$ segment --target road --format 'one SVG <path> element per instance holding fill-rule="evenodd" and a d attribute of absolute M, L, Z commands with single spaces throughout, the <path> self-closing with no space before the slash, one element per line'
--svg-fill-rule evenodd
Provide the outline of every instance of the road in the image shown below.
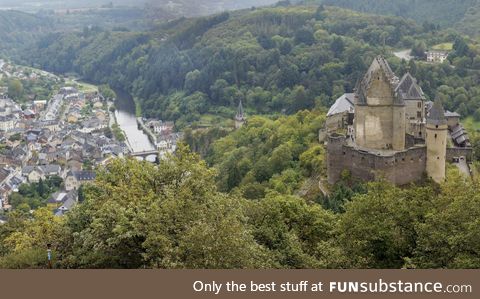
<path fill-rule="evenodd" d="M 401 59 L 405 59 L 407 61 L 411 60 L 414 57 L 410 56 L 410 54 L 411 50 L 409 49 L 405 50 L 399 51 L 393 53 L 395 56 Z"/>
<path fill-rule="evenodd" d="M 461 173 L 465 174 L 466 176 L 470 178 L 471 176 L 470 170 L 465 158 L 464 157 L 460 157 L 460 159 L 458 163 L 454 163 L 455 167 L 456 165 L 458 169 L 459 169 Z"/>

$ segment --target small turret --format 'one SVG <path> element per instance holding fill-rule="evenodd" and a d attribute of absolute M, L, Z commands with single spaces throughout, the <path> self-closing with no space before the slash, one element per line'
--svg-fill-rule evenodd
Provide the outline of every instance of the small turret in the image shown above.
<path fill-rule="evenodd" d="M 246 120 L 242 103 L 241 99 L 239 103 L 239 104 L 235 118 L 235 129 L 239 129 L 240 128 L 245 124 Z"/>
<path fill-rule="evenodd" d="M 437 97 L 427 117 L 426 132 L 426 139 L 427 153 L 426 168 L 428 176 L 438 183 L 443 182 L 445 179 L 446 153 L 447 141 L 447 134 L 448 128 L 445 116 L 445 112 L 440 99 Z"/>

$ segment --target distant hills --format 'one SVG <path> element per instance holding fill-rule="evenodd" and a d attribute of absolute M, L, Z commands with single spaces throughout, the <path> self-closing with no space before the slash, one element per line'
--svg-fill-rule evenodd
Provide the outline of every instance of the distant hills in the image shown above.
<path fill-rule="evenodd" d="M 137 7 L 142 8 L 146 5 L 150 7 L 154 6 L 158 8 L 169 10 L 176 13 L 180 13 L 185 16 L 194 16 L 210 14 L 227 10 L 232 10 L 268 5 L 276 3 L 279 0 L 194 0 L 196 1 L 188 0 L 66 0 L 62 1 L 54 0 L 41 0 L 37 1 L 25 0 L 0 0 L 0 9 L 12 9 L 30 12 L 36 12 L 40 10 L 73 10 L 85 8 L 114 7 Z"/>
<path fill-rule="evenodd" d="M 396 16 L 413 19 L 420 24 L 424 24 L 425 22 L 432 23 L 446 29 L 446 28 L 453 27 L 461 32 L 472 35 L 478 36 L 480 24 L 479 18 L 480 14 L 480 1 L 476 0 L 302 0 L 293 2 L 298 3 L 306 3 L 331 5 L 350 9 L 362 12 L 369 13 Z"/>
<path fill-rule="evenodd" d="M 194 1 L 188 0 L 150 0 L 147 4 L 157 7 L 179 13 L 185 16 L 207 15 L 228 10 L 233 10 L 270 5 L 278 2 L 278 0 L 240 0 L 242 1 L 234 0 L 198 0 Z"/>
<path fill-rule="evenodd" d="M 0 53 L 4 53 L 20 47 L 30 42 L 34 38 L 40 34 L 48 32 L 52 30 L 54 25 L 53 19 L 18 11 L 0 11 Z"/>

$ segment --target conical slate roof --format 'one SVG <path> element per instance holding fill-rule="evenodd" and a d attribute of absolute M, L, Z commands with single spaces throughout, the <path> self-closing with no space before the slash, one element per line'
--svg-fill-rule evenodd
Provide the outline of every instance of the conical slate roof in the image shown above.
<path fill-rule="evenodd" d="M 427 124 L 438 125 L 446 125 L 447 123 L 445 116 L 445 112 L 440 98 L 438 96 L 429 112 L 428 116 L 427 117 Z"/>

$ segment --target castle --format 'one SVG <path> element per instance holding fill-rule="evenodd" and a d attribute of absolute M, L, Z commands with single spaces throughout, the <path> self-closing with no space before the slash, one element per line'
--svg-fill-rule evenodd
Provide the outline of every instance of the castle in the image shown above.
<path fill-rule="evenodd" d="M 412 75 L 407 72 L 400 80 L 393 72 L 388 63 L 382 56 L 377 56 L 363 78 L 357 85 L 353 93 L 343 94 L 328 111 L 325 131 L 326 135 L 327 165 L 328 183 L 333 184 L 339 181 L 346 170 L 352 177 L 365 181 L 371 181 L 384 178 L 397 185 L 403 185 L 420 180 L 426 174 L 438 183 L 445 179 L 446 162 L 461 159 L 468 161 L 472 159 L 472 150 L 467 133 L 460 123 L 460 114 L 445 111 L 439 98 L 434 103 L 427 101 L 422 90 Z"/>

